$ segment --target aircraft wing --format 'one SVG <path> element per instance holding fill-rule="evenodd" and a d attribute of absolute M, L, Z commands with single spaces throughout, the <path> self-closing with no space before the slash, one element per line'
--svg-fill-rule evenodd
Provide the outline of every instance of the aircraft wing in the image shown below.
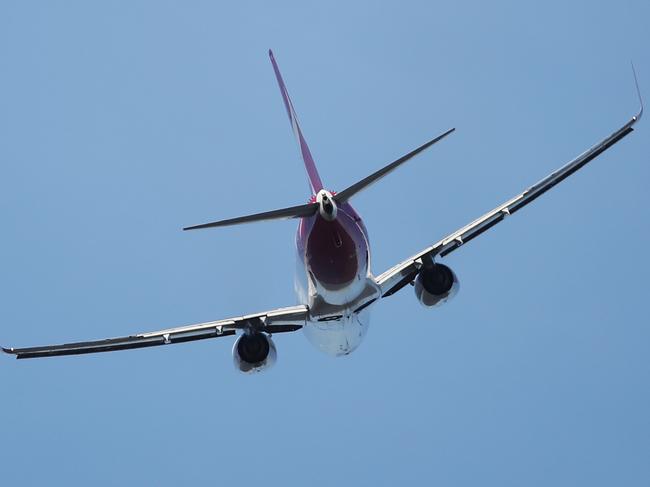
<path fill-rule="evenodd" d="M 437 242 L 378 276 L 375 280 L 381 289 L 382 297 L 390 296 L 414 280 L 423 264 L 423 258 L 430 257 L 444 257 L 488 230 L 528 204 L 580 169 L 633 131 L 633 125 L 641 118 L 643 111 L 643 106 L 640 95 L 641 107 L 639 112 L 629 121 L 613 133 L 549 175 L 499 206 Z"/>
<path fill-rule="evenodd" d="M 78 342 L 59 345 L 52 345 L 24 348 L 1 348 L 5 353 L 12 354 L 18 359 L 84 354 L 158 346 L 234 335 L 239 330 L 252 330 L 269 333 L 277 333 L 295 331 L 304 326 L 309 310 L 307 306 L 300 305 L 243 316 L 143 333 L 122 337 L 92 341 Z"/>

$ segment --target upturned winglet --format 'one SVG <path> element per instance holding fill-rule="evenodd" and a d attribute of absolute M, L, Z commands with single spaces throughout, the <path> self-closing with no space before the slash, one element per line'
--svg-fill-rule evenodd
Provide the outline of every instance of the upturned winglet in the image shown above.
<path fill-rule="evenodd" d="M 639 99 L 640 106 L 639 111 L 635 117 L 634 117 L 637 121 L 640 120 L 643 114 L 644 107 L 640 89 L 639 86 L 636 71 L 633 62 L 631 62 L 631 65 L 633 73 L 637 95 Z"/>

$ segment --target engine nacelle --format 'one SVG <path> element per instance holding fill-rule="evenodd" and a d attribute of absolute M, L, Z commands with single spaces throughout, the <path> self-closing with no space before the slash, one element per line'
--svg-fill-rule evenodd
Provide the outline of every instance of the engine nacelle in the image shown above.
<path fill-rule="evenodd" d="M 459 290 L 460 285 L 457 277 L 453 271 L 445 265 L 436 263 L 431 266 L 422 268 L 415 281 L 415 294 L 422 305 L 426 307 L 432 307 L 441 305 L 453 298 Z"/>
<path fill-rule="evenodd" d="M 270 367 L 276 362 L 277 356 L 276 348 L 271 338 L 267 335 L 263 333 L 245 333 L 238 338 L 233 347 L 232 353 L 235 365 L 240 372 L 248 374 L 262 371 Z"/>

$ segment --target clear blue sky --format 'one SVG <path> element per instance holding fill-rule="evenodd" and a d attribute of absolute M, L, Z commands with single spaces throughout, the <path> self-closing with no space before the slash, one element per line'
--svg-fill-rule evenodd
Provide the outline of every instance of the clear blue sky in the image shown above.
<path fill-rule="evenodd" d="M 0 198 L 2 221 L 0 344 L 22 346 L 122 335 L 293 304 L 294 222 L 276 222 L 189 234 L 179 231 L 184 225 L 301 203 L 307 198 L 305 177 L 267 55 L 273 47 L 327 188 L 339 190 L 453 125 L 458 132 L 354 200 L 369 229 L 376 274 L 522 190 L 624 123 L 638 109 L 629 62 L 635 60 L 642 90 L 650 100 L 650 3 L 636 2 L 345 2 L 39 2 L 5 1 L 0 5 Z M 644 119 L 634 134 L 542 199 L 447 259 L 463 285 L 455 301 L 439 310 L 422 309 L 409 289 L 376 306 L 367 341 L 350 357 L 334 359 L 316 352 L 301 333 L 277 337 L 279 364 L 267 374 L 246 378 L 233 370 L 228 339 L 131 352 L 20 362 L 0 356 L 1 407 L 0 471 L 3 485 L 260 485 L 641 486 L 650 482 L 650 333 L 648 316 L 650 124 Z"/>

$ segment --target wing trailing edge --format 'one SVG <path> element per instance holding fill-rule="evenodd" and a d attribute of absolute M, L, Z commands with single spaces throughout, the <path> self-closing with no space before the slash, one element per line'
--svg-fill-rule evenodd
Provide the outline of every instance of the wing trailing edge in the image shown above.
<path fill-rule="evenodd" d="M 634 67 L 632 66 L 636 88 L 640 106 L 637 113 L 621 126 L 617 130 L 547 176 L 497 207 L 430 246 L 393 267 L 376 277 L 376 281 L 382 291 L 382 297 L 390 296 L 410 283 L 419 272 L 423 264 L 423 259 L 427 257 L 444 257 L 479 236 L 538 198 L 592 161 L 635 130 L 634 126 L 641 118 L 643 114 L 643 104 Z"/>
<path fill-rule="evenodd" d="M 304 305 L 298 305 L 215 321 L 201 323 L 136 334 L 122 337 L 62 344 L 20 348 L 6 347 L 0 347 L 4 353 L 13 355 L 18 359 L 24 359 L 87 354 L 161 346 L 200 340 L 224 337 L 235 335 L 237 331 L 252 330 L 265 333 L 279 333 L 296 331 L 304 326 L 309 314 L 309 308 Z"/>

